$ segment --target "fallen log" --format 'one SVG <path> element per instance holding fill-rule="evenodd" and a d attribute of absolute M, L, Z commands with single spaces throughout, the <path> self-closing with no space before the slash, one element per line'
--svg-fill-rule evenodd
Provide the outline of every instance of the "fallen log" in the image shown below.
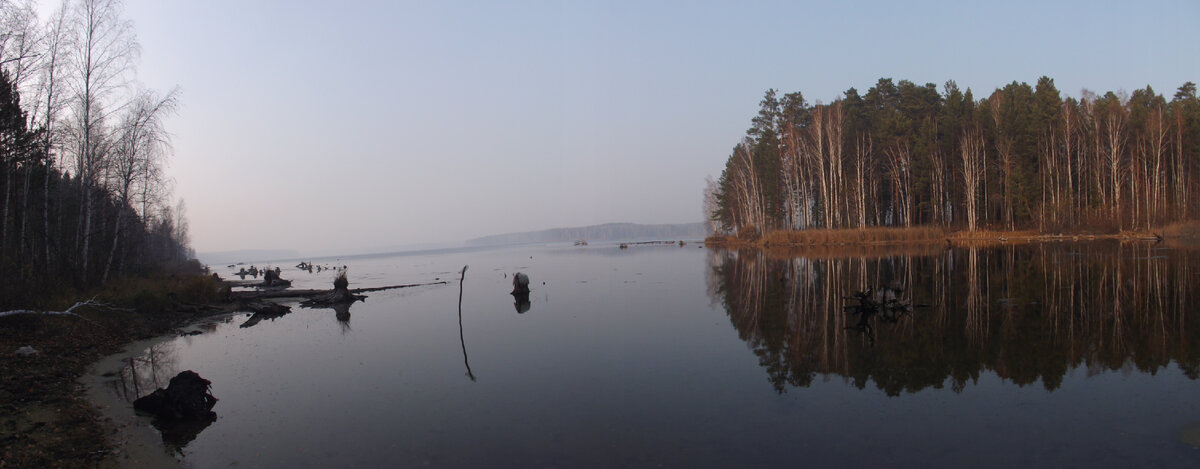
<path fill-rule="evenodd" d="M 256 286 L 261 284 L 261 281 L 247 280 L 223 280 L 221 281 L 230 287 L 251 287 Z"/>
<path fill-rule="evenodd" d="M 329 294 L 334 290 L 304 289 L 287 289 L 289 290 L 265 291 L 243 291 L 231 292 L 231 298 L 237 300 L 249 300 L 283 298 L 311 298 Z M 424 286 L 447 284 L 447 281 L 439 281 L 437 282 L 397 285 L 367 288 L 349 289 L 348 292 L 352 294 L 359 294 L 369 292 Z"/>

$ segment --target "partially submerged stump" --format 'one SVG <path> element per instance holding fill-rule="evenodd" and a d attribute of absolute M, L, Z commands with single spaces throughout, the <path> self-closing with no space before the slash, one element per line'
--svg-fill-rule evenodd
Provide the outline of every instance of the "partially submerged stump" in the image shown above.
<path fill-rule="evenodd" d="M 518 271 L 514 276 L 512 281 L 513 287 L 512 294 L 520 294 L 521 293 L 528 294 L 530 290 L 529 287 L 529 280 L 528 276 Z"/>
<path fill-rule="evenodd" d="M 530 291 L 529 286 L 529 280 L 528 276 L 519 272 L 513 276 L 513 290 L 511 293 L 514 297 L 514 306 L 518 314 L 522 314 L 530 309 L 531 304 L 529 298 Z"/>
<path fill-rule="evenodd" d="M 291 286 L 292 282 L 281 278 L 279 270 L 272 270 L 268 269 L 264 271 L 264 279 L 260 286 L 263 287 L 287 287 Z"/>
<path fill-rule="evenodd" d="M 216 414 L 211 411 L 217 400 L 210 392 L 211 381 L 201 378 L 195 371 L 188 370 L 180 373 L 171 379 L 166 389 L 159 388 L 149 395 L 137 399 L 134 403 L 134 408 L 138 411 L 149 413 L 160 419 L 171 420 L 215 420 Z"/>
<path fill-rule="evenodd" d="M 364 300 L 365 296 L 352 294 L 348 288 L 348 283 L 345 270 L 341 270 L 334 281 L 334 289 L 328 293 L 311 298 L 301 303 L 300 306 L 309 308 L 322 307 L 329 307 L 340 304 L 348 304 Z"/>

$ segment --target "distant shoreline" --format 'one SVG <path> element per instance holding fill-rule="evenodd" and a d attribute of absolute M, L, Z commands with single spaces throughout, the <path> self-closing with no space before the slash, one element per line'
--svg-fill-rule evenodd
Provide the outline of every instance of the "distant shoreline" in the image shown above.
<path fill-rule="evenodd" d="M 611 223 L 578 227 L 556 228 L 542 230 L 492 235 L 467 240 L 464 244 L 468 246 L 481 246 L 560 242 L 571 242 L 579 240 L 593 241 L 622 241 L 640 239 L 700 239 L 708 234 L 703 222 L 678 224 L 657 224 Z"/>

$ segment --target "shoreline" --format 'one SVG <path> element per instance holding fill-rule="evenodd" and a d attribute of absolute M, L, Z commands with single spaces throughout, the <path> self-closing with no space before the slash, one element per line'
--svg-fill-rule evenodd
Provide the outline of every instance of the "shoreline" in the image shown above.
<path fill-rule="evenodd" d="M 112 391 L 112 372 L 119 371 L 128 358 L 141 354 L 147 347 L 245 310 L 237 302 L 215 302 L 174 305 L 157 313 L 84 311 L 85 318 L 35 315 L 6 317 L 0 323 L 0 372 L 6 377 L 0 389 L 0 457 L 7 467 L 181 467 L 187 464 L 171 454 L 148 419 L 134 414 L 131 404 Z M 824 249 L 871 249 L 889 252 L 911 250 L 919 251 L 979 243 L 1088 242 L 1097 240 L 1150 241 L 1161 239 L 1140 233 L 1112 233 L 1046 234 L 1031 232 L 978 232 L 966 237 L 962 232 L 921 239 L 882 240 L 820 244 L 778 245 L 726 244 L 707 239 L 702 246 L 733 249 L 775 249 L 794 252 Z M 41 353 L 33 357 L 16 356 L 15 348 L 30 344 Z M 1195 241 L 1195 232 L 1186 232 L 1183 236 L 1167 234 L 1165 240 Z"/>
<path fill-rule="evenodd" d="M 161 438 L 161 433 L 153 426 L 151 418 L 137 414 L 133 408 L 133 404 L 120 396 L 113 387 L 121 378 L 117 376 L 131 359 L 143 354 L 153 346 L 170 341 L 182 335 L 204 331 L 204 324 L 228 320 L 243 312 L 237 311 L 224 311 L 213 314 L 197 316 L 190 319 L 183 325 L 169 329 L 154 337 L 139 339 L 127 344 L 120 350 L 96 361 L 78 381 L 84 392 L 87 400 L 100 414 L 110 430 L 108 440 L 110 444 L 107 461 L 117 468 L 171 468 L 188 467 L 185 461 L 172 454 Z"/>
<path fill-rule="evenodd" d="M 136 414 L 131 403 L 114 391 L 115 376 L 130 358 L 140 355 L 149 347 L 238 314 L 255 311 L 255 306 L 311 296 L 315 291 L 278 291 L 271 294 L 229 292 L 237 283 L 202 274 L 175 274 L 111 284 L 107 290 L 94 292 L 106 306 L 81 309 L 77 315 L 20 314 L 0 318 L 0 374 L 6 378 L 0 381 L 0 467 L 98 467 L 102 468 L 147 467 L 186 467 L 186 463 L 170 453 L 150 419 Z M 144 308 L 146 296 L 163 301 L 148 310 L 115 308 L 110 305 L 136 305 Z M 421 284 L 357 289 L 371 291 L 426 285 Z M 17 350 L 29 346 L 38 352 L 31 356 L 21 356 Z M 191 299 L 184 303 L 170 298 Z"/>
<path fill-rule="evenodd" d="M 4 317 L 0 326 L 0 373 L 6 378 L 0 381 L 0 459 L 5 467 L 179 467 L 180 463 L 165 452 L 158 432 L 151 427 L 150 420 L 132 413 L 132 405 L 104 387 L 112 379 L 101 375 L 120 370 L 122 359 L 141 353 L 147 347 L 206 321 L 235 313 L 239 309 L 236 302 L 211 302 L 198 304 L 177 304 L 155 313 L 140 313 L 129 310 L 89 310 L 80 312 L 80 317 L 32 314 Z M 38 351 L 34 356 L 19 356 L 14 350 L 29 345 Z"/>
<path fill-rule="evenodd" d="M 170 338 L 167 333 L 156 337 L 137 340 L 126 345 L 122 350 L 102 358 L 94 364 L 78 381 L 88 401 L 101 416 L 109 429 L 108 438 L 110 446 L 106 461 L 117 468 L 173 468 L 182 467 L 182 462 L 169 454 L 162 443 L 160 434 L 153 426 L 150 419 L 137 415 L 131 403 L 122 398 L 109 387 L 118 378 L 103 376 L 119 373 L 129 359 L 141 354 L 147 349 Z"/>

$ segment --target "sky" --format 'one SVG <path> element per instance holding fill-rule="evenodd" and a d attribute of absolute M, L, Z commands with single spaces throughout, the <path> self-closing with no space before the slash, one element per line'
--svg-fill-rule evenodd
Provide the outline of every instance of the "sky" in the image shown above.
<path fill-rule="evenodd" d="M 1169 98 L 1184 81 L 1200 81 L 1200 2 L 1193 0 L 1120 2 L 1082 1 L 692 2 L 602 2 L 202 1 L 126 0 L 125 16 L 133 22 L 142 49 L 136 80 L 162 92 L 179 85 L 182 103 L 167 123 L 174 144 L 169 171 L 187 208 L 192 246 L 200 253 L 244 249 L 295 249 L 305 255 L 379 251 L 414 245 L 444 244 L 492 234 L 614 222 L 679 223 L 701 221 L 701 196 L 706 176 L 718 177 L 732 148 L 745 133 L 765 90 L 801 91 L 810 102 L 831 102 L 852 86 L 863 92 L 883 76 L 939 85 L 950 79 L 982 96 L 1007 83 L 1051 76 L 1065 95 L 1152 87 Z"/>

